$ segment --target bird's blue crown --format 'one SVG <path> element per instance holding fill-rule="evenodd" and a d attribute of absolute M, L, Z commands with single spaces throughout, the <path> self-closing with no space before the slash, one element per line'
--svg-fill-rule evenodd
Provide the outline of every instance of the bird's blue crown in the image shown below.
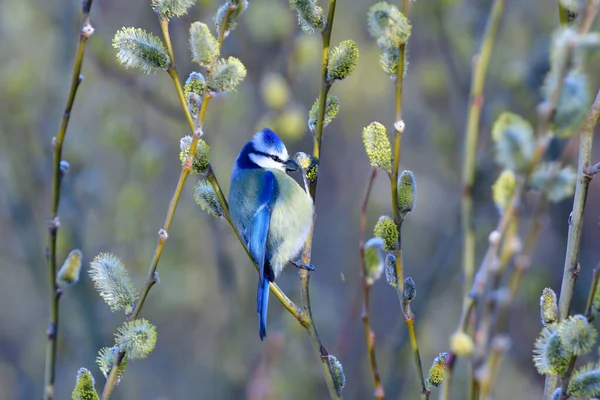
<path fill-rule="evenodd" d="M 278 165 L 280 165 L 288 159 L 288 152 L 283 142 L 272 130 L 265 128 L 255 134 L 252 140 L 246 143 L 240 152 L 236 160 L 235 167 L 237 169 L 272 168 L 279 169 Z"/>

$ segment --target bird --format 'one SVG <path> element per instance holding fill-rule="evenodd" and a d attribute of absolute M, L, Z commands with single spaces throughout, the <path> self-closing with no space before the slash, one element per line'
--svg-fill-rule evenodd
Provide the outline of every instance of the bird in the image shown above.
<path fill-rule="evenodd" d="M 275 280 L 289 261 L 299 268 L 314 270 L 313 266 L 291 261 L 300 252 L 311 230 L 314 212 L 313 199 L 287 172 L 298 170 L 298 164 L 290 158 L 284 142 L 271 130 L 266 128 L 254 134 L 253 138 L 243 146 L 232 167 L 230 191 L 228 198 L 230 219 L 242 238 L 249 252 L 259 269 L 257 299 L 257 309 L 259 324 L 259 333 L 261 342 L 266 336 L 269 284 Z"/>

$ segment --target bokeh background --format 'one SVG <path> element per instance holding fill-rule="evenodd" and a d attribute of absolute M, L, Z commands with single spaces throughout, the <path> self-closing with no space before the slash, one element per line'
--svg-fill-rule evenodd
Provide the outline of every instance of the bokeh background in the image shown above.
<path fill-rule="evenodd" d="M 64 182 L 60 206 L 59 265 L 73 247 L 83 250 L 85 269 L 81 281 L 62 296 L 56 387 L 57 399 L 69 399 L 77 371 L 82 365 L 92 370 L 100 387 L 104 379 L 94 362 L 98 348 L 110 345 L 124 315 L 112 313 L 95 292 L 87 273 L 90 260 L 100 252 L 112 252 L 125 262 L 137 287 L 142 285 L 179 171 L 179 138 L 189 132 L 169 77 L 164 73 L 146 76 L 118 65 L 110 39 L 121 26 L 137 26 L 159 34 L 158 22 L 147 1 L 95 0 L 90 17 L 97 31 L 89 42 L 83 69 L 85 79 L 79 90 L 63 152 L 72 169 Z M 324 399 L 328 397 L 320 367 L 303 328 L 271 297 L 268 340 L 259 342 L 255 309 L 256 273 L 226 223 L 205 214 L 193 201 L 194 176 L 187 182 L 159 268 L 161 283 L 153 288 L 141 314 L 158 327 L 159 337 L 155 352 L 146 360 L 131 363 L 113 399 Z M 1 0 L 0 5 L 0 377 L 0 399 L 33 399 L 41 396 L 48 308 L 46 248 L 51 184 L 51 146 L 65 102 L 78 35 L 80 2 L 74 1 Z M 405 132 L 400 167 L 413 170 L 418 184 L 417 205 L 402 229 L 406 273 L 416 279 L 418 294 L 413 306 L 425 369 L 439 352 L 448 350 L 448 338 L 457 325 L 462 297 L 459 222 L 459 173 L 472 57 L 482 33 L 491 0 L 436 0 L 415 2 L 411 15 L 413 24 L 404 99 Z M 359 296 L 358 224 L 360 203 L 370 171 L 360 135 L 363 127 L 376 119 L 393 129 L 393 83 L 378 67 L 378 49 L 367 33 L 365 15 L 373 0 L 338 1 L 332 43 L 351 38 L 357 42 L 361 56 L 355 73 L 331 90 L 341 100 L 340 116 L 325 130 L 318 199 L 311 291 L 314 318 L 324 345 L 344 363 L 347 399 L 371 399 L 372 390 L 361 323 L 356 306 Z M 241 58 L 249 74 L 237 92 L 212 100 L 206 117 L 205 138 L 212 147 L 214 170 L 227 191 L 231 166 L 238 151 L 256 129 L 267 125 L 277 130 L 292 152 L 313 149 L 305 117 L 318 93 L 320 36 L 301 34 L 286 0 L 253 0 L 221 52 Z M 489 136 L 491 124 L 500 111 L 509 110 L 533 119 L 547 62 L 548 39 L 558 20 L 555 0 L 509 0 L 491 60 L 485 91 L 475 195 L 479 258 L 498 215 L 491 201 L 490 187 L 499 172 L 493 161 Z M 539 398 L 544 384 L 531 363 L 532 344 L 540 329 L 538 303 L 542 287 L 560 288 L 570 200 L 551 206 L 533 264 L 522 286 L 511 320 L 512 347 L 502 365 L 496 399 Z M 372 290 L 372 319 L 380 371 L 389 399 L 413 399 L 418 386 L 395 291 L 382 280 Z M 600 182 L 591 182 L 580 259 L 582 267 L 574 308 L 581 310 L 591 273 L 600 256 L 599 227 Z M 172 21 L 171 30 L 182 80 L 193 70 L 187 43 L 188 24 L 198 19 L 210 23 L 218 3 L 201 0 L 186 17 Z M 377 178 L 368 213 L 369 230 L 380 215 L 390 212 L 389 182 L 382 174 Z M 289 267 L 278 282 L 293 300 L 301 301 L 297 272 Z M 459 361 L 453 392 L 456 399 L 465 398 L 466 372 Z M 548 155 L 555 159 L 567 143 L 556 142 Z M 590 91 L 598 90 L 600 76 L 591 74 Z M 588 62 L 592 73 L 600 70 L 597 56 Z M 570 162 L 576 158 L 576 142 L 567 148 Z M 284 85 L 288 93 L 267 89 Z M 600 159 L 597 145 L 593 159 Z"/>

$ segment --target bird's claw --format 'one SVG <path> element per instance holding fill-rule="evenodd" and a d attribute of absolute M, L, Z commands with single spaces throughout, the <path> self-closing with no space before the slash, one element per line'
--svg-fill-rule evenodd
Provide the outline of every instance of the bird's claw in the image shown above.
<path fill-rule="evenodd" d="M 296 261 L 290 261 L 291 264 L 298 268 L 303 269 L 310 271 L 315 271 L 315 267 L 311 264 L 306 264 L 300 260 Z"/>

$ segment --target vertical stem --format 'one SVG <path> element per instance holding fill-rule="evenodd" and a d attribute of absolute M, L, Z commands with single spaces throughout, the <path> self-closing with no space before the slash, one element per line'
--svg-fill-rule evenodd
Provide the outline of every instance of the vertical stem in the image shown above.
<path fill-rule="evenodd" d="M 327 95 L 331 86 L 327 78 L 327 68 L 329 57 L 330 40 L 332 31 L 335 13 L 336 0 L 329 0 L 329 4 L 327 22 L 322 34 L 322 42 L 323 42 L 320 73 L 321 84 L 320 86 L 318 114 L 316 132 L 314 132 L 313 149 L 313 156 L 319 163 L 321 156 L 321 148 Z M 300 276 L 302 291 L 302 305 L 305 315 L 305 320 L 301 323 L 307 330 L 313 346 L 320 358 L 324 373 L 325 380 L 332 399 L 341 399 L 341 394 L 336 389 L 332 372 L 329 366 L 329 355 L 326 349 L 320 341 L 316 327 L 313 323 L 309 292 L 310 271 L 301 268 L 299 272 Z M 311 254 L 314 229 L 314 217 L 310 231 L 302 251 L 302 263 L 308 266 L 311 262 Z M 318 178 L 310 183 L 309 192 L 314 204 L 316 199 L 316 193 Z"/>
<path fill-rule="evenodd" d="M 561 394 L 559 400 L 566 400 L 570 397 L 567 393 L 568 386 L 570 379 L 571 376 L 574 369 L 577 358 L 577 356 L 576 355 L 572 355 L 569 362 L 567 369 L 564 375 L 563 376 L 561 388 Z"/>
<path fill-rule="evenodd" d="M 473 203 L 472 192 L 475 181 L 477 146 L 481 112 L 484 101 L 483 95 L 485 79 L 493 47 L 498 30 L 501 17 L 503 12 L 505 0 L 495 0 L 490 11 L 480 49 L 473 59 L 473 70 L 471 83 L 470 102 L 464 140 L 464 152 L 462 168 L 462 201 L 461 205 L 462 217 L 463 250 L 462 259 L 465 277 L 465 293 L 470 288 L 475 272 L 475 245 L 476 239 L 473 218 Z"/>
<path fill-rule="evenodd" d="M 393 160 L 392 171 L 390 175 L 392 196 L 392 206 L 393 218 L 398 230 L 399 235 L 397 248 L 395 252 L 396 263 L 395 267 L 397 280 L 398 284 L 396 288 L 400 303 L 403 308 L 403 318 L 408 330 L 415 368 L 420 381 L 420 393 L 422 399 L 429 399 L 429 392 L 426 387 L 416 336 L 414 324 L 414 319 L 408 304 L 406 312 L 402 299 L 404 276 L 402 256 L 401 234 L 402 218 L 399 212 L 398 201 L 398 186 L 399 166 L 401 154 L 401 141 L 405 128 L 405 124 L 402 117 L 403 78 L 405 66 L 405 61 L 406 43 L 402 43 L 399 47 L 399 56 L 397 69 L 395 95 L 395 120 L 394 125 L 395 131 L 393 149 Z M 402 0 L 402 13 L 407 17 L 410 7 L 410 0 Z"/>
<path fill-rule="evenodd" d="M 335 400 L 342 398 L 335 385 L 333 375 L 329 365 L 329 355 L 325 347 L 322 345 L 312 318 L 312 313 L 310 304 L 309 285 L 310 275 L 307 270 L 301 269 L 300 273 L 302 292 L 302 302 L 306 317 L 301 323 L 307 330 L 313 347 L 319 356 L 325 379 L 331 398 Z"/>
<path fill-rule="evenodd" d="M 464 274 L 464 292 L 467 293 L 472 285 L 475 276 L 476 254 L 476 235 L 473 217 L 473 189 L 475 181 L 477 147 L 481 113 L 484 101 L 484 85 L 490 58 L 504 8 L 505 0 L 494 0 L 487 22 L 480 49 L 473 59 L 473 70 L 471 82 L 470 102 L 464 139 L 464 152 L 462 170 L 462 186 L 461 213 L 462 237 L 462 259 Z M 453 368 L 447 372 L 452 375 Z M 475 369 L 470 365 L 471 372 Z M 471 390 L 473 396 L 476 390 Z"/>
<path fill-rule="evenodd" d="M 62 157 L 62 149 L 72 109 L 78 88 L 82 80 L 81 71 L 87 40 L 92 36 L 94 29 L 89 20 L 89 14 L 93 0 L 85 0 L 82 4 L 82 20 L 78 45 L 75 58 L 69 93 L 57 135 L 53 140 L 53 173 L 51 215 L 51 221 L 48 228 L 49 236 L 48 254 L 49 306 L 49 325 L 46 333 L 48 341 L 46 348 L 44 388 L 43 399 L 50 400 L 54 398 L 54 389 L 56 362 L 57 340 L 59 321 L 59 303 L 60 295 L 56 283 L 57 257 L 57 236 L 60 223 L 58 213 L 62 175 L 60 164 Z"/>
<path fill-rule="evenodd" d="M 595 268 L 593 273 L 593 277 L 590 288 L 587 303 L 586 301 L 585 315 L 589 322 L 592 322 L 594 318 L 594 313 L 592 309 L 593 305 L 593 301 L 596 293 L 599 280 L 600 276 L 600 264 Z"/>
<path fill-rule="evenodd" d="M 580 33 L 586 33 L 589 31 L 598 11 L 598 1 L 594 0 L 588 0 L 583 14 L 580 18 L 581 22 L 579 29 Z M 559 377 L 555 375 L 546 375 L 543 400 L 551 400 L 553 392 L 559 386 Z M 550 111 L 554 111 L 561 91 L 564 79 L 568 72 L 567 66 L 565 64 L 559 74 L 559 81 L 556 89 L 549 99 L 550 105 Z M 573 277 L 569 277 L 567 282 L 564 281 L 565 271 L 563 271 L 563 281 L 561 287 L 561 292 L 559 296 L 559 302 L 563 301 L 563 288 L 568 292 L 570 287 L 575 284 Z M 578 171 L 578 179 L 575 192 L 583 190 L 584 185 L 579 178 L 580 171 Z M 571 298 L 567 299 L 565 297 L 572 297 L 572 291 L 570 295 L 565 292 L 564 298 L 566 308 L 568 313 Z M 567 51 L 567 60 L 571 61 L 572 51 L 568 46 Z M 589 115 L 584 124 L 582 129 L 588 128 L 590 117 Z M 569 235 L 571 235 L 571 229 L 572 225 L 569 226 Z M 580 141 L 580 153 L 583 146 Z M 594 104 L 595 106 L 598 101 L 598 95 Z M 561 315 L 559 303 L 559 319 Z M 587 194 L 587 183 L 585 190 Z M 592 140 L 591 134 L 589 140 Z M 594 107 L 591 108 L 593 113 Z M 567 263 L 567 255 L 565 260 Z"/>
<path fill-rule="evenodd" d="M 574 273 L 577 267 L 583 222 L 583 214 L 586 202 L 588 189 L 590 178 L 587 174 L 587 169 L 591 164 L 591 158 L 594 128 L 600 116 L 600 91 L 581 130 L 579 152 L 578 171 L 572 213 L 569 226 L 567 244 L 567 249 L 565 259 L 563 277 L 559 300 L 559 320 L 563 320 L 568 317 L 577 274 Z"/>
<path fill-rule="evenodd" d="M 322 33 L 322 51 L 320 71 L 320 90 L 318 104 L 318 114 L 316 131 L 314 132 L 313 149 L 313 156 L 319 163 L 321 155 L 321 148 L 327 96 L 331 85 L 327 78 L 327 69 L 329 58 L 329 53 L 330 41 L 335 14 L 336 0 L 329 0 L 328 16 L 326 26 Z M 314 202 L 316 198 L 316 193 L 318 178 L 310 183 L 310 194 Z M 312 233 L 309 238 L 312 241 Z"/>
<path fill-rule="evenodd" d="M 581 129 L 577 179 L 573 203 L 573 207 L 568 232 L 567 247 L 563 272 L 563 277 L 559 299 L 559 321 L 565 320 L 568 316 L 573 295 L 575 282 L 578 275 L 574 273 L 577 267 L 583 221 L 583 216 L 587 195 L 588 188 L 591 177 L 587 174 L 587 170 L 591 164 L 591 157 L 594 129 L 600 116 L 600 92 L 598 92 L 594 103 Z M 550 399 L 554 391 L 559 386 L 559 380 L 557 376 L 551 375 L 547 375 L 544 393 L 544 399 Z"/>
<path fill-rule="evenodd" d="M 429 399 L 430 392 L 427 388 L 422 369 L 422 364 L 417 340 L 415 327 L 414 320 L 414 315 L 410 311 L 410 307 L 408 303 L 406 306 L 409 314 L 408 318 L 405 314 L 405 322 L 408 329 L 409 335 L 409 339 L 413 355 L 413 360 L 415 364 L 417 371 L 418 378 L 420 379 L 421 398 L 425 400 Z"/>
<path fill-rule="evenodd" d="M 559 17 L 560 25 L 563 26 L 568 26 L 568 14 L 567 10 L 561 1 L 557 1 Z"/>
<path fill-rule="evenodd" d="M 365 247 L 366 217 L 368 203 L 373 183 L 377 173 L 377 168 L 372 168 L 371 174 L 369 179 L 365 196 L 361 208 L 359 248 L 359 254 L 361 266 L 361 278 L 364 295 L 363 296 L 363 310 L 361 318 L 363 322 L 369 362 L 373 379 L 375 400 L 384 400 L 385 395 L 378 370 L 377 365 L 375 349 L 375 335 L 370 326 L 370 309 L 369 305 L 370 301 L 369 297 L 370 293 L 371 285 L 367 280 L 368 273 L 365 262 Z"/>

